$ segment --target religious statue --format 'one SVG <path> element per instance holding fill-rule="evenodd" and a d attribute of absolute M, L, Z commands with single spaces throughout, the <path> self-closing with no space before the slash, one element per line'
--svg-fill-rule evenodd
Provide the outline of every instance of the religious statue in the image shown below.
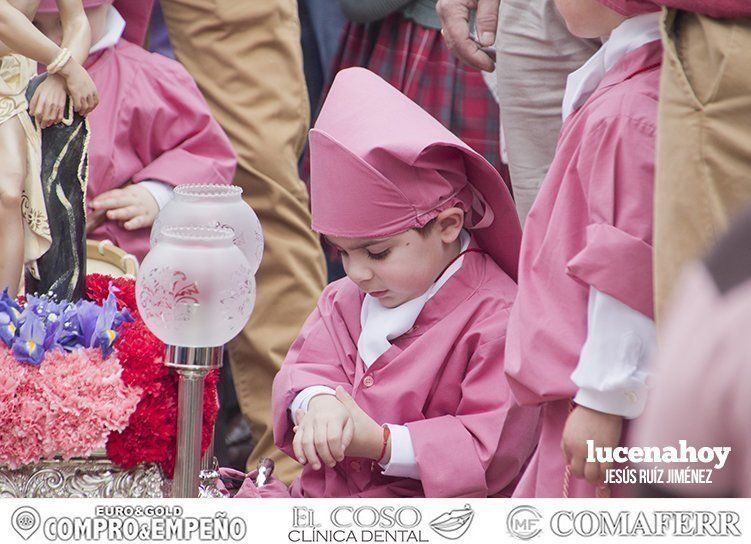
<path fill-rule="evenodd" d="M 87 173 L 86 145 L 88 130 L 84 118 L 99 102 L 93 82 L 81 64 L 86 59 L 90 45 L 90 29 L 83 7 L 84 0 L 57 0 L 62 20 L 62 42 L 60 46 L 42 34 L 31 22 L 40 0 L 0 0 L 0 163 L 4 166 L 0 170 L 0 289 L 7 287 L 11 295 L 15 295 L 20 285 L 22 268 L 26 263 L 32 287 L 26 291 L 52 292 L 60 298 L 74 299 L 81 294 L 84 276 L 83 233 L 85 222 L 83 203 Z M 27 88 L 36 71 L 36 61 L 47 66 L 47 75 L 35 83 L 27 94 Z"/>

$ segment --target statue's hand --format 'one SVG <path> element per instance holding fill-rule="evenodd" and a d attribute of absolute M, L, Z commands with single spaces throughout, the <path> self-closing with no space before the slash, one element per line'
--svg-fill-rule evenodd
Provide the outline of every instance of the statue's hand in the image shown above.
<path fill-rule="evenodd" d="M 117 221 L 125 230 L 135 230 L 152 226 L 159 211 L 159 206 L 149 190 L 136 184 L 132 184 L 119 189 L 108 191 L 97 196 L 89 205 L 94 212 L 89 217 L 88 223 L 97 226 L 105 220 Z"/>
<path fill-rule="evenodd" d="M 58 73 L 65 79 L 67 88 L 73 102 L 74 109 L 81 115 L 86 116 L 98 105 L 99 101 L 98 93 L 95 84 L 85 69 L 72 58 L 71 58 Z"/>
<path fill-rule="evenodd" d="M 43 129 L 58 123 L 63 119 L 65 106 L 67 97 L 65 80 L 60 76 L 56 74 L 54 75 L 49 75 L 37 88 L 29 104 L 29 114 L 36 118 L 38 124 Z"/>

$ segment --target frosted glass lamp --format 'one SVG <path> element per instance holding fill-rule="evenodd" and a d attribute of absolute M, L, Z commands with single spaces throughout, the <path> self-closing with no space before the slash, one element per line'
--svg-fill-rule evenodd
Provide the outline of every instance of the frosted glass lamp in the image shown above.
<path fill-rule="evenodd" d="M 244 327 L 251 314 L 255 299 L 255 283 L 252 270 L 242 252 L 233 242 L 234 232 L 227 228 L 193 227 L 172 227 L 162 230 L 160 242 L 146 255 L 139 270 L 136 287 L 136 297 L 140 314 L 148 328 L 167 345 L 165 364 L 177 370 L 179 377 L 177 456 L 173 484 L 173 497 L 198 497 L 204 380 L 209 371 L 221 367 L 223 346 Z"/>
<path fill-rule="evenodd" d="M 263 255 L 264 243 L 260 222 L 252 209 L 242 198 L 242 188 L 235 186 L 204 184 L 178 185 L 174 190 L 174 197 L 160 212 L 152 227 L 151 236 L 151 248 L 155 247 L 161 240 L 162 231 L 167 228 L 181 226 L 193 226 L 224 227 L 232 229 L 234 234 L 233 241 L 245 255 L 253 274 L 257 272 Z"/>

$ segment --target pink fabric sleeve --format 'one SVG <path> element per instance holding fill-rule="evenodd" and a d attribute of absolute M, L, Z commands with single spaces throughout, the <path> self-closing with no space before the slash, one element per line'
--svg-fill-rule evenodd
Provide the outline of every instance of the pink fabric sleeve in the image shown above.
<path fill-rule="evenodd" d="M 140 0 L 136 1 L 130 0 L 115 0 L 114 4 L 115 8 L 119 11 L 126 21 L 126 26 L 124 34 L 125 39 L 141 46 L 143 46 L 147 36 L 154 0 Z"/>
<path fill-rule="evenodd" d="M 136 76 L 150 79 L 150 85 L 133 85 L 139 94 L 131 100 L 133 107 L 131 114 L 132 128 L 127 135 L 131 144 L 122 148 L 132 148 L 139 161 L 146 166 L 133 175 L 133 181 L 156 180 L 175 185 L 190 182 L 229 184 L 234 176 L 236 164 L 236 157 L 227 137 L 211 114 L 203 97 L 190 76 L 179 66 L 160 62 L 153 67 L 162 71 L 159 75 L 151 73 L 151 68 Z"/>
<path fill-rule="evenodd" d="M 275 445 L 293 458 L 292 441 L 294 435 L 288 411 L 289 406 L 298 393 L 309 386 L 324 385 L 335 389 L 339 384 L 351 395 L 353 377 L 345 370 L 341 360 L 347 356 L 339 349 L 338 344 L 328 331 L 326 314 L 331 311 L 327 298 L 333 297 L 331 285 L 324 290 L 317 307 L 305 322 L 299 335 L 291 347 L 280 370 L 274 380 L 272 390 L 272 403 Z"/>
<path fill-rule="evenodd" d="M 289 491 L 286 485 L 272 475 L 263 487 L 259 488 L 254 484 L 259 472 L 255 470 L 247 474 L 235 469 L 221 467 L 219 470 L 220 477 L 215 484 L 225 497 L 240 498 L 291 498 Z M 226 478 L 230 479 L 225 483 Z M 227 485 L 231 482 L 231 486 Z"/>
<path fill-rule="evenodd" d="M 582 154 L 577 164 L 584 191 L 588 196 L 588 221 L 585 246 L 567 262 L 567 274 L 613 297 L 649 317 L 653 318 L 652 272 L 652 207 L 654 180 L 655 145 L 654 126 L 626 117 L 613 117 L 604 120 L 588 131 L 582 144 Z"/>
<path fill-rule="evenodd" d="M 568 274 L 581 280 L 600 291 L 615 298 L 648 317 L 653 318 L 652 276 L 652 247 L 646 242 L 610 225 L 604 224 L 590 224 L 586 230 L 586 247 L 568 262 L 567 269 Z"/>
<path fill-rule="evenodd" d="M 504 374 L 503 358 L 505 337 L 484 343 L 477 348 L 469 363 L 461 386 L 462 398 L 456 413 L 407 423 L 413 445 L 425 496 L 430 497 L 485 497 L 496 494 L 513 482 L 534 448 L 534 433 L 537 426 L 537 408 L 518 407 L 511 396 Z M 505 328 L 505 323 L 497 325 Z"/>
<path fill-rule="evenodd" d="M 751 3 L 747 0 L 655 0 L 655 3 L 669 7 L 691 11 L 718 18 L 737 17 L 751 16 Z"/>

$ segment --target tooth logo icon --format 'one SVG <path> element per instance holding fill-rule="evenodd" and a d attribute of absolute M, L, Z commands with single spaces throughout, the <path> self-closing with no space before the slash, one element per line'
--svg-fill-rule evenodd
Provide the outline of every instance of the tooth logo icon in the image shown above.
<path fill-rule="evenodd" d="M 473 520 L 475 514 L 471 507 L 467 504 L 463 509 L 452 510 L 441 515 L 431 521 L 429 525 L 438 535 L 450 540 L 455 540 L 461 538 L 468 530 Z"/>
<path fill-rule="evenodd" d="M 39 513 L 34 508 L 25 506 L 17 509 L 11 516 L 11 524 L 13 528 L 24 540 L 28 540 L 37 530 L 39 528 L 41 519 Z"/>

